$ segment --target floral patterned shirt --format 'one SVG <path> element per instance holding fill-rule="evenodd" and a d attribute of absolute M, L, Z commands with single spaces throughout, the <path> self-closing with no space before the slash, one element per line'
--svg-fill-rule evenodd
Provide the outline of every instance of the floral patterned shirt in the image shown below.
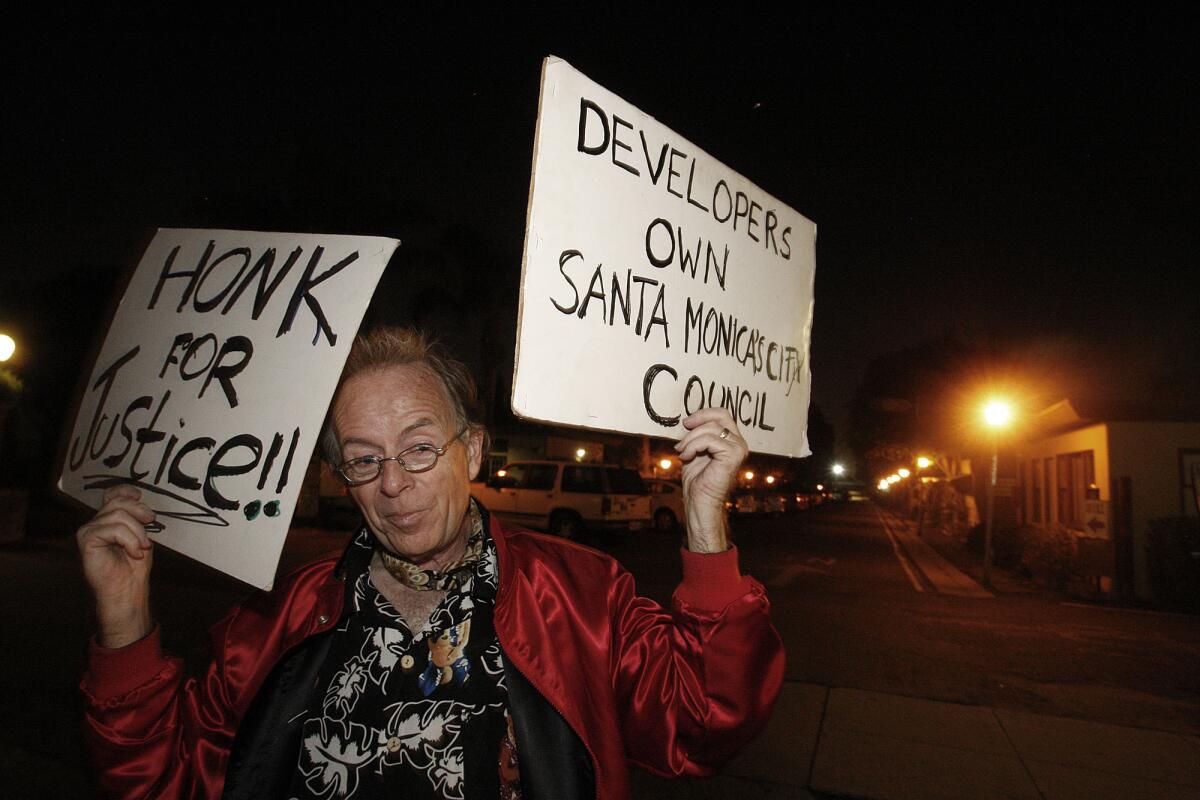
<path fill-rule="evenodd" d="M 376 540 L 365 526 L 357 532 L 347 557 L 347 610 L 316 684 L 303 730 L 298 766 L 288 797 L 306 799 L 397 797 L 448 800 L 494 797 L 515 800 L 521 796 L 502 659 L 492 615 L 497 589 L 496 550 L 472 502 L 473 538 L 483 536 L 480 554 L 419 630 L 413 631 L 370 580 L 369 568 Z"/>

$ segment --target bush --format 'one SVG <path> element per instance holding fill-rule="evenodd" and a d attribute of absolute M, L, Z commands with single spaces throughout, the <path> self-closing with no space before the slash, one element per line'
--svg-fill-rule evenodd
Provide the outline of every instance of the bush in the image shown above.
<path fill-rule="evenodd" d="M 1027 526 L 1030 533 L 1021 557 L 1021 566 L 1026 573 L 1039 579 L 1047 585 L 1059 590 L 1065 590 L 1072 577 L 1076 574 L 1075 553 L 1075 537 L 1073 532 L 1063 527 L 1039 528 Z"/>
<path fill-rule="evenodd" d="M 1048 529 L 1029 525 L 1024 525 L 1014 528 L 998 528 L 993 530 L 993 563 L 997 566 L 1020 574 L 1026 577 L 1035 577 L 1050 586 L 1059 590 L 1065 589 L 1071 577 L 1075 574 L 1074 535 L 1070 530 L 1058 527 Z M 972 552 L 982 555 L 984 547 L 985 529 L 983 524 L 972 527 L 968 534 L 967 545 Z"/>
<path fill-rule="evenodd" d="M 1151 588 L 1156 600 L 1173 605 L 1200 610 L 1200 519 L 1186 517 L 1174 517 L 1148 520 L 1148 563 Z"/>
<path fill-rule="evenodd" d="M 992 545 L 993 553 L 993 563 L 999 567 L 1011 570 L 1019 570 L 1022 565 L 1022 557 L 1036 531 L 1028 526 L 1023 526 L 1016 528 L 994 528 Z M 967 538 L 968 550 L 982 557 L 985 541 L 985 525 L 979 524 L 969 530 Z"/>
<path fill-rule="evenodd" d="M 969 528 L 966 539 L 966 544 L 969 551 L 977 555 L 982 554 L 984 547 L 984 543 L 985 529 L 983 524 L 978 524 Z"/>

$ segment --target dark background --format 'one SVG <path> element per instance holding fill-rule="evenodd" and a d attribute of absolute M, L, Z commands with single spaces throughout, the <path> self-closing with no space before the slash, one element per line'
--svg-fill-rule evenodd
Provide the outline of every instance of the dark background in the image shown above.
<path fill-rule="evenodd" d="M 1129 403 L 1185 404 L 1200 396 L 1200 281 L 1196 277 L 1199 119 L 1193 25 L 1182 12 L 1004 7 L 982 10 L 780 11 L 753 8 L 710 14 L 647 8 L 622 18 L 605 6 L 550 17 L 534 12 L 432 19 L 394 12 L 372 16 L 222 16 L 201 8 L 168 17 L 129 13 L 46 16 L 14 23 L 5 35 L 3 205 L 0 211 L 0 323 L 24 348 L 16 367 L 30 389 L 22 414 L 39 453 L 54 448 L 68 403 L 123 277 L 159 225 L 395 235 L 404 241 L 377 294 L 368 319 L 417 322 L 438 331 L 484 371 L 483 381 L 506 402 L 541 59 L 554 53 L 818 223 L 812 398 L 846 440 L 849 404 L 872 358 L 933 340 L 955 339 L 1020 373 L 1036 403 L 1082 395 Z"/>

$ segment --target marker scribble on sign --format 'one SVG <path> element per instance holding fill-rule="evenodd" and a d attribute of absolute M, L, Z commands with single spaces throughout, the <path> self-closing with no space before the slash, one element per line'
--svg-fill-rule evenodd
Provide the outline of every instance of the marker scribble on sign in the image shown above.
<path fill-rule="evenodd" d="M 170 506 L 157 507 L 152 509 L 157 516 L 190 521 L 197 524 L 221 527 L 227 527 L 229 522 L 212 510 L 173 492 L 143 481 L 133 480 L 123 475 L 83 475 L 85 489 L 104 489 L 119 485 L 131 485 L 142 491 L 180 504 L 195 511 L 188 512 L 171 510 Z M 161 530 L 165 527 L 160 523 L 152 523 L 146 527 L 149 532 L 156 532 Z M 156 507 L 158 502 L 151 501 Z"/>

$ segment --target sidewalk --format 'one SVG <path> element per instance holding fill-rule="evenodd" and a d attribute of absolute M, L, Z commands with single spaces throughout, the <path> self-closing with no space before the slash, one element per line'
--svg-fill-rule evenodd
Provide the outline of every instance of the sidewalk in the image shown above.
<path fill-rule="evenodd" d="M 924 592 L 925 586 L 938 593 L 971 598 L 993 598 L 993 594 L 955 566 L 940 553 L 917 535 L 915 525 L 891 513 L 877 509 L 880 521 L 897 551 L 897 556 L 914 582 L 914 588 Z M 915 565 L 915 573 L 905 562 L 905 557 Z"/>
<path fill-rule="evenodd" d="M 1200 795 L 1200 737 L 865 691 L 786 682 L 767 730 L 717 778 L 709 781 L 669 781 L 638 773 L 634 781 L 635 798 L 808 798 L 828 796 L 907 800 L 982 798 L 1027 798 L 1051 800 L 1122 798 L 1175 798 Z"/>
<path fill-rule="evenodd" d="M 871 798 L 879 800 L 990 798 L 1028 798 L 1039 800 L 1200 797 L 1200 736 L 872 691 L 790 682 L 785 684 L 767 729 L 717 779 L 673 781 L 635 772 L 633 796 L 642 800 L 715 800 L 719 798 Z M 981 603 L 995 602 L 995 596 L 916 534 L 915 524 L 883 511 L 879 518 L 915 590 L 968 598 Z M 998 569 L 992 575 L 996 594 L 1030 594 L 1031 588 Z"/>

